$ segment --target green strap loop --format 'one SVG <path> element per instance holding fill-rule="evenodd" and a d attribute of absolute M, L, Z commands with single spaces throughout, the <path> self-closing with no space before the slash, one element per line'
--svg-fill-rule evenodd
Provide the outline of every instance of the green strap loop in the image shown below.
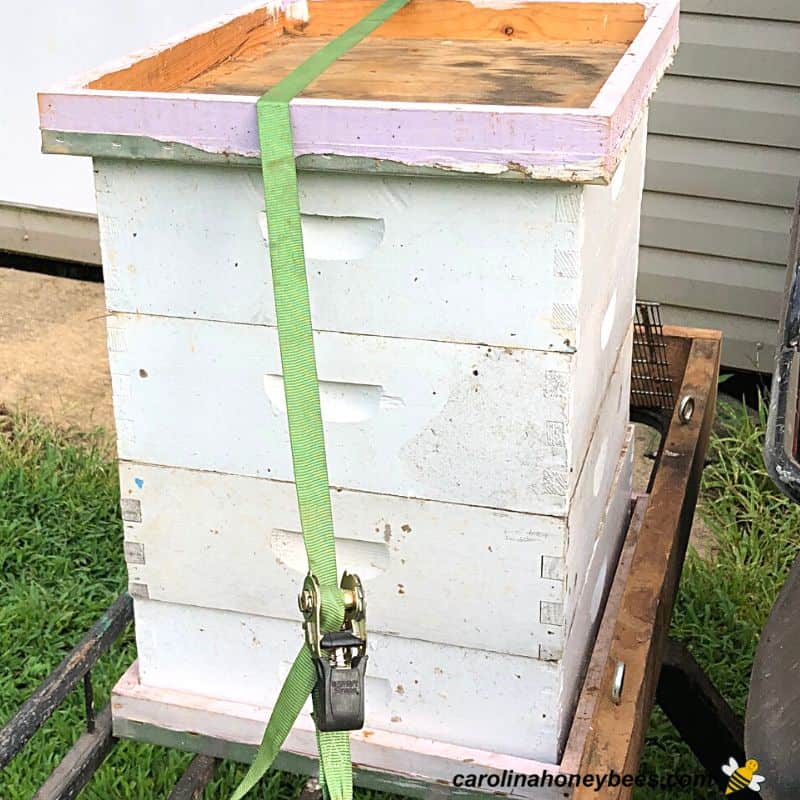
<path fill-rule="evenodd" d="M 260 98 L 257 109 L 271 267 L 289 430 L 299 511 L 309 568 L 320 582 L 322 601 L 322 630 L 338 630 L 344 622 L 344 608 L 338 581 L 330 495 L 304 252 L 289 103 L 329 66 L 411 0 L 387 0 L 353 26 L 318 51 Z M 314 686 L 317 677 L 309 650 L 303 646 L 287 676 L 267 725 L 259 752 L 230 800 L 240 800 L 257 784 L 274 760 Z M 352 781 L 349 736 L 346 732 L 316 733 L 320 758 L 320 782 L 326 800 L 352 800 Z"/>

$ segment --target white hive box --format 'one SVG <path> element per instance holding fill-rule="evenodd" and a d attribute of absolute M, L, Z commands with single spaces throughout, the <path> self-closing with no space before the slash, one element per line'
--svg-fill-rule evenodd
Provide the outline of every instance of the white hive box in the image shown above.
<path fill-rule="evenodd" d="M 339 559 L 365 579 L 371 632 L 366 721 L 367 727 L 554 761 L 569 727 L 575 697 L 625 527 L 630 502 L 632 450 L 626 431 L 630 337 L 613 375 L 569 515 L 565 518 L 341 490 L 332 494 Z M 121 470 L 131 591 L 137 596 L 137 637 L 141 682 L 155 688 L 179 688 L 199 696 L 268 706 L 284 679 L 297 645 L 296 588 L 306 568 L 292 483 L 123 462 Z M 192 653 L 192 668 L 187 671 L 187 653 Z M 567 542 L 583 543 L 580 551 Z"/>
<path fill-rule="evenodd" d="M 348 488 L 541 513 L 566 512 L 605 388 L 632 318 L 644 158 L 644 128 L 641 124 L 611 186 L 554 185 L 390 177 L 302 174 L 301 188 L 311 293 L 332 483 Z M 291 481 L 292 472 L 263 220 L 264 206 L 258 170 L 96 160 L 98 199 L 109 309 L 109 346 L 117 407 L 119 455 L 125 459 Z M 457 469 L 465 460 L 485 462 L 481 470 Z M 514 386 L 531 388 L 526 402 L 510 391 Z"/>
<path fill-rule="evenodd" d="M 677 3 L 526 3 L 499 10 L 461 0 L 416 0 L 334 66 L 291 105 L 339 563 L 363 577 L 368 595 L 370 646 L 366 725 L 419 754 L 432 742 L 558 764 L 628 514 L 631 461 L 627 414 L 647 102 L 677 43 Z M 305 566 L 294 489 L 273 305 L 254 106 L 258 93 L 375 4 L 358 0 L 318 0 L 305 24 L 253 7 L 204 31 L 40 97 L 45 149 L 94 156 L 109 318 L 108 325 L 130 585 L 135 600 L 139 664 L 114 693 L 115 720 L 254 743 L 301 639 L 295 597 Z M 410 768 L 390 746 L 381 763 L 396 772 Z"/>

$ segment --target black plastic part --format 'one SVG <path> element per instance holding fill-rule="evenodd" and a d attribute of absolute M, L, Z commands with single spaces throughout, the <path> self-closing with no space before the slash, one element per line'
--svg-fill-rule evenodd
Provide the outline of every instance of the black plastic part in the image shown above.
<path fill-rule="evenodd" d="M 800 410 L 798 404 L 800 400 L 800 192 L 794 216 L 786 278 L 783 312 L 781 318 L 764 451 L 765 465 L 776 486 L 795 502 L 800 503 Z"/>
<path fill-rule="evenodd" d="M 315 722 L 319 730 L 324 732 L 358 730 L 364 726 L 364 689 L 366 665 L 368 657 L 364 655 L 353 658 L 352 667 L 343 667 L 333 666 L 328 659 L 314 659 L 317 676 L 317 681 L 312 693 L 312 698 Z"/>
<path fill-rule="evenodd" d="M 355 648 L 364 646 L 364 641 L 358 637 L 349 630 L 338 631 L 325 633 L 320 640 L 320 648 L 330 650 L 341 648 Z"/>
<path fill-rule="evenodd" d="M 787 348 L 778 352 L 776 356 L 776 367 L 773 379 L 768 422 L 765 439 L 764 454 L 765 465 L 770 476 L 777 487 L 795 503 L 800 503 L 800 465 L 797 460 L 797 449 L 795 421 L 799 410 L 795 407 L 798 391 L 797 380 L 799 372 L 800 353 Z"/>

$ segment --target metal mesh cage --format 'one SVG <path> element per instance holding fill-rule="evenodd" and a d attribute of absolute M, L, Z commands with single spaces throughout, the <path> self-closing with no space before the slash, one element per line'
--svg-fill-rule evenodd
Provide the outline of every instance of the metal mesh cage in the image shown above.
<path fill-rule="evenodd" d="M 639 301 L 636 305 L 634 329 L 631 387 L 631 407 L 641 409 L 664 410 L 672 410 L 674 401 L 672 385 L 667 357 L 667 347 L 663 334 L 659 303 Z"/>

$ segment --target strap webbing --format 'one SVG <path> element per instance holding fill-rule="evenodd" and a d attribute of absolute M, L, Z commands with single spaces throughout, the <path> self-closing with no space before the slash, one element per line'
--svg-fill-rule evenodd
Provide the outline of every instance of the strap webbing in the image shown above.
<path fill-rule="evenodd" d="M 338 582 L 330 496 L 303 243 L 289 102 L 340 57 L 411 0 L 386 0 L 360 21 L 318 51 L 258 100 L 257 111 L 272 275 L 289 430 L 300 518 L 309 567 L 320 583 L 322 598 L 322 631 L 338 630 L 344 622 L 344 606 Z M 231 800 L 240 800 L 252 789 L 271 765 L 315 684 L 316 676 L 309 649 L 303 645 L 287 677 L 267 725 L 259 751 Z M 329 800 L 352 800 L 352 775 L 348 734 L 344 732 L 326 733 L 316 732 L 320 757 L 320 785 Z"/>

